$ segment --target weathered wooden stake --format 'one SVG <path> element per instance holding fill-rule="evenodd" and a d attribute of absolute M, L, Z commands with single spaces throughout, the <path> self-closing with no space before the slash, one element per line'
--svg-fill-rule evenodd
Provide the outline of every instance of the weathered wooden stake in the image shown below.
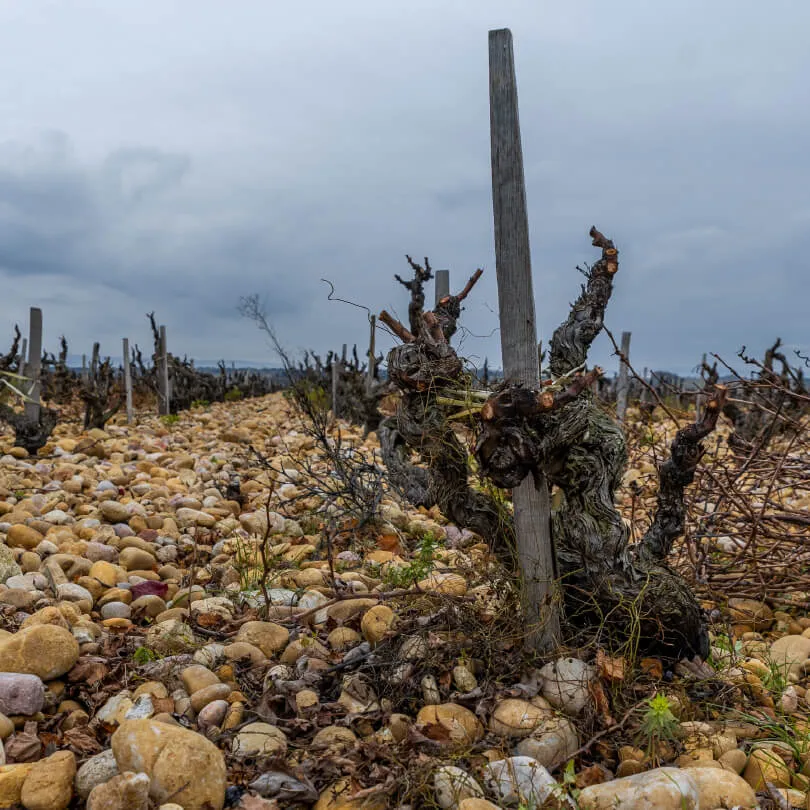
<path fill-rule="evenodd" d="M 370 333 L 368 355 L 368 364 L 365 383 L 366 391 L 370 392 L 373 386 L 375 378 L 376 362 L 375 348 L 376 326 L 376 315 L 370 315 Z"/>
<path fill-rule="evenodd" d="M 629 369 L 627 364 L 624 359 L 621 359 L 617 387 L 617 418 L 620 424 L 624 424 L 627 409 L 629 388 Z M 623 358 L 629 359 L 631 332 L 627 331 L 622 333 L 621 342 L 621 351 Z"/>
<path fill-rule="evenodd" d="M 159 333 L 158 376 L 158 411 L 159 415 L 170 415 L 170 396 L 169 375 L 167 345 L 166 326 L 159 326 Z"/>
<path fill-rule="evenodd" d="M 339 417 L 338 396 L 338 391 L 342 362 L 334 355 L 332 362 L 332 367 L 331 371 L 332 377 L 332 418 L 335 422 Z"/>
<path fill-rule="evenodd" d="M 539 382 L 538 346 L 531 269 L 526 197 L 512 38 L 510 29 L 489 31 L 490 105 L 492 181 L 496 262 L 503 369 L 506 380 L 533 386 Z M 549 493 L 546 478 L 529 476 L 513 491 L 514 521 L 518 555 L 523 578 L 523 597 L 528 627 L 528 644 L 538 650 L 547 650 L 557 642 L 560 634 L 558 601 L 555 595 L 555 565 L 551 534 Z"/>
<path fill-rule="evenodd" d="M 128 338 L 124 337 L 122 343 L 125 398 L 127 424 L 133 423 L 133 406 L 132 381 L 130 361 L 129 344 Z"/>
<path fill-rule="evenodd" d="M 652 401 L 652 395 L 648 386 L 652 384 L 653 381 L 652 370 L 649 370 L 649 381 L 648 378 L 648 371 L 647 367 L 644 367 L 642 375 L 642 380 L 648 385 L 643 385 L 640 396 L 640 403 L 647 405 Z"/>
<path fill-rule="evenodd" d="M 696 421 L 700 420 L 702 417 L 705 405 L 705 395 L 701 392 L 697 394 L 695 401 Z M 704 352 L 701 359 L 700 377 L 702 377 L 703 369 L 706 363 L 707 356 Z"/>
<path fill-rule="evenodd" d="M 27 357 L 27 353 L 28 339 L 24 337 L 22 341 L 19 365 L 19 372 L 22 376 L 26 376 Z"/>
<path fill-rule="evenodd" d="M 97 375 L 100 357 L 100 343 L 96 342 L 93 345 L 90 367 L 90 377 L 94 379 Z"/>
<path fill-rule="evenodd" d="M 42 351 L 42 312 L 40 308 L 31 307 L 29 318 L 29 359 L 26 365 L 27 375 L 31 382 L 29 398 L 25 403 L 24 412 L 27 420 L 38 424 L 40 416 L 40 399 L 41 383 L 40 379 Z"/>
<path fill-rule="evenodd" d="M 435 273 L 435 305 L 438 305 L 439 301 L 450 294 L 449 270 L 437 270 Z"/>

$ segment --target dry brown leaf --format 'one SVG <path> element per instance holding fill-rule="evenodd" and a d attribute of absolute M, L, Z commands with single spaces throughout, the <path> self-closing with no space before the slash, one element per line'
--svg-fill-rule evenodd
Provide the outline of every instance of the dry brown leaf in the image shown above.
<path fill-rule="evenodd" d="M 576 775 L 576 788 L 581 789 L 593 785 L 604 783 L 613 779 L 613 774 L 606 768 L 600 764 L 594 764 L 584 768 Z"/>
<path fill-rule="evenodd" d="M 661 679 L 663 676 L 663 665 L 661 660 L 656 658 L 643 658 L 640 663 L 642 671 L 650 677 L 656 679 Z"/>
<path fill-rule="evenodd" d="M 40 741 L 46 749 L 50 746 L 57 747 L 60 745 L 61 740 L 59 735 L 52 732 L 44 731 L 39 734 Z"/>
<path fill-rule="evenodd" d="M 42 744 L 36 733 L 36 722 L 26 722 L 24 731 L 14 734 L 5 741 L 5 754 L 7 761 L 14 763 L 31 762 L 39 760 L 42 750 Z"/>
<path fill-rule="evenodd" d="M 603 727 L 607 728 L 614 725 L 614 720 L 610 711 L 610 707 L 608 699 L 602 684 L 598 680 L 590 682 L 589 690 L 594 700 L 595 706 L 600 717 Z"/>
<path fill-rule="evenodd" d="M 103 748 L 92 734 L 88 731 L 87 727 L 76 727 L 63 732 L 61 746 L 66 746 L 78 754 L 83 755 L 94 755 L 101 752 Z"/>
<path fill-rule="evenodd" d="M 195 621 L 200 627 L 207 628 L 214 628 L 218 627 L 224 623 L 224 618 L 219 614 L 211 612 L 212 613 L 199 613 L 195 615 Z"/>
<path fill-rule="evenodd" d="M 624 679 L 626 662 L 623 657 L 614 658 L 607 656 L 602 649 L 597 651 L 596 662 L 600 677 L 610 681 L 620 681 Z"/>
<path fill-rule="evenodd" d="M 67 676 L 69 681 L 74 682 L 82 681 L 91 686 L 101 681 L 107 676 L 109 669 L 105 663 L 101 660 L 96 658 L 81 658 L 70 671 Z"/>
<path fill-rule="evenodd" d="M 395 534 L 384 534 L 377 537 L 377 544 L 378 548 L 384 551 L 389 551 L 395 553 L 401 553 L 402 549 L 400 544 L 399 537 Z"/>
<path fill-rule="evenodd" d="M 162 698 L 152 697 L 152 702 L 155 713 L 163 713 L 172 714 L 174 711 L 174 699 L 170 697 Z"/>

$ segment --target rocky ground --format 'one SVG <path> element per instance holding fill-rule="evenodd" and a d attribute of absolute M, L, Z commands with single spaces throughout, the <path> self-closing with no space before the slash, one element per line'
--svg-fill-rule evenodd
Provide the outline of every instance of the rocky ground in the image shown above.
<path fill-rule="evenodd" d="M 83 433 L 75 422 L 61 425 L 36 459 L 0 439 L 0 808 L 115 810 L 201 810 L 312 807 L 329 810 L 437 807 L 476 810 L 501 807 L 667 808 L 810 807 L 810 731 L 805 689 L 810 668 L 810 615 L 801 597 L 784 613 L 755 598 L 717 599 L 706 603 L 714 617 L 712 658 L 669 668 L 656 659 L 637 659 L 632 650 L 565 650 L 549 660 L 531 660 L 522 650 L 514 584 L 480 539 L 445 523 L 440 514 L 411 510 L 383 489 L 374 465 L 375 441 L 344 425 L 342 456 L 358 474 L 350 481 L 340 477 L 281 395 L 188 411 L 175 420 L 151 418 Z M 624 504 L 629 519 L 642 520 L 643 502 L 633 496 Z M 650 471 L 632 468 L 628 483 Z"/>

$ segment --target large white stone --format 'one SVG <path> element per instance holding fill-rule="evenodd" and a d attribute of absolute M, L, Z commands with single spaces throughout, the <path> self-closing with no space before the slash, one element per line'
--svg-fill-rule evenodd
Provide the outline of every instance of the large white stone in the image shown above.
<path fill-rule="evenodd" d="M 548 719 L 528 737 L 520 741 L 515 750 L 518 755 L 528 756 L 533 758 L 550 771 L 555 769 L 565 763 L 579 749 L 579 741 L 575 726 L 566 718 L 558 716 Z"/>
<path fill-rule="evenodd" d="M 594 667 L 576 658 L 569 657 L 556 660 L 545 665 L 539 672 L 542 681 L 541 692 L 544 698 L 553 706 L 571 716 L 577 716 L 591 700 L 588 686 L 595 674 Z"/>
<path fill-rule="evenodd" d="M 434 790 L 437 804 L 444 810 L 455 810 L 461 801 L 467 798 L 483 797 L 484 791 L 472 776 L 458 766 L 441 766 L 434 774 Z"/>
<path fill-rule="evenodd" d="M 670 767 L 657 769 L 585 788 L 579 793 L 578 801 L 580 810 L 661 810 L 702 810 L 698 787 L 690 772 Z M 712 774 L 721 772 L 713 769 Z M 707 810 L 715 810 L 712 806 Z"/>
<path fill-rule="evenodd" d="M 485 767 L 486 780 L 490 788 L 498 794 L 504 803 L 519 803 L 539 806 L 551 795 L 556 785 L 555 781 L 544 767 L 533 758 L 526 756 L 514 756 L 509 758 L 492 762 Z"/>

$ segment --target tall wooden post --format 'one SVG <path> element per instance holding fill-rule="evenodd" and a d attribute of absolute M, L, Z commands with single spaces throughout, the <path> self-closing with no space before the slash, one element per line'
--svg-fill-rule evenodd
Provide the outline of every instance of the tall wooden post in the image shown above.
<path fill-rule="evenodd" d="M 642 388 L 640 396 L 640 404 L 648 405 L 652 399 L 652 395 L 648 386 L 652 384 L 653 380 L 652 373 L 650 369 L 649 380 L 648 379 L 648 368 L 644 366 L 642 377 L 643 382 L 647 383 L 647 385 L 642 385 Z"/>
<path fill-rule="evenodd" d="M 336 354 L 332 361 L 332 367 L 331 371 L 332 379 L 332 417 L 335 422 L 339 418 L 339 384 L 342 362 L 338 358 Z"/>
<path fill-rule="evenodd" d="M 132 381 L 130 361 L 129 344 L 128 338 L 124 337 L 122 342 L 123 360 L 124 385 L 125 391 L 126 415 L 128 425 L 133 422 L 133 406 Z"/>
<path fill-rule="evenodd" d="M 622 355 L 619 372 L 617 388 L 617 418 L 620 424 L 624 424 L 627 409 L 629 388 L 629 370 L 628 365 L 625 359 L 629 359 L 631 332 L 627 331 L 622 333 L 620 350 Z"/>
<path fill-rule="evenodd" d="M 42 351 L 42 329 L 43 321 L 41 308 L 31 307 L 29 318 L 29 358 L 26 365 L 28 377 L 31 381 L 29 396 L 30 401 L 26 400 L 24 409 L 26 420 L 38 424 L 40 417 L 40 401 L 41 383 L 40 379 Z"/>
<path fill-rule="evenodd" d="M 371 392 L 375 380 L 376 360 L 375 337 L 376 339 L 376 315 L 370 315 L 370 333 L 368 355 L 368 362 L 365 385 L 367 394 Z"/>
<path fill-rule="evenodd" d="M 26 375 L 27 356 L 28 338 L 23 337 L 22 341 L 20 357 L 18 368 L 21 375 L 24 376 Z"/>
<path fill-rule="evenodd" d="M 511 31 L 502 29 L 489 32 L 489 69 L 492 181 L 496 266 L 499 302 L 499 316 L 504 376 L 508 381 L 534 386 L 539 382 L 538 346 L 531 269 L 526 197 L 512 38 Z M 548 650 L 559 640 L 559 608 L 555 594 L 555 564 L 551 534 L 549 493 L 546 478 L 529 476 L 513 491 L 514 521 L 518 556 L 523 578 L 523 601 L 527 620 L 528 644 L 537 650 Z"/>
<path fill-rule="evenodd" d="M 706 398 L 702 390 L 705 386 L 705 382 L 701 387 L 695 399 L 695 409 L 696 413 L 695 416 L 697 422 L 702 418 Z M 702 379 L 703 369 L 706 364 L 707 356 L 704 352 L 701 359 L 701 367 L 699 375 Z"/>
<path fill-rule="evenodd" d="M 100 359 L 100 343 L 95 342 L 92 349 L 90 368 L 90 376 L 94 381 L 97 375 Z"/>
<path fill-rule="evenodd" d="M 435 305 L 437 306 L 440 300 L 450 294 L 449 270 L 437 270 L 435 273 Z"/>
<path fill-rule="evenodd" d="M 170 415 L 170 399 L 169 376 L 167 345 L 166 327 L 162 325 L 159 329 L 158 380 L 158 411 L 159 415 Z"/>

